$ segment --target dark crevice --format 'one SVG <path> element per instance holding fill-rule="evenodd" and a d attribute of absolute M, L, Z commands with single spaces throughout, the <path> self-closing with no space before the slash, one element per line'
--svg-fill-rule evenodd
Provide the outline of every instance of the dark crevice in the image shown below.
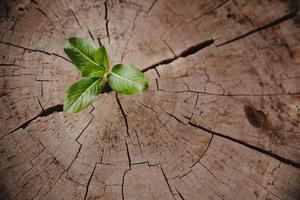
<path fill-rule="evenodd" d="M 58 105 L 53 106 L 46 109 L 44 109 L 36 116 L 35 116 L 22 124 L 18 126 L 18 127 L 4 135 L 0 138 L 0 141 L 5 137 L 8 135 L 9 135 L 14 132 L 18 131 L 20 129 L 25 129 L 31 122 L 40 117 L 44 117 L 54 113 L 55 112 L 62 112 L 63 110 L 63 106 L 62 104 L 58 104 Z"/>
<path fill-rule="evenodd" d="M 54 113 L 55 112 L 62 112 L 63 110 L 63 106 L 62 104 L 58 104 L 58 105 L 53 106 L 46 109 L 41 112 L 39 116 L 42 117 L 44 117 Z"/>
<path fill-rule="evenodd" d="M 158 90 L 162 92 L 173 93 L 195 93 L 205 95 L 217 96 L 228 97 L 250 97 L 255 96 L 262 97 L 267 96 L 265 97 L 272 96 L 296 96 L 300 95 L 300 92 L 290 93 L 292 92 L 286 93 L 275 93 L 257 94 L 227 94 L 215 93 L 203 92 L 192 90 L 187 90 L 175 91 L 171 91 L 160 89 Z"/>
<path fill-rule="evenodd" d="M 215 7 L 199 16 L 195 18 L 188 22 L 189 23 L 190 23 L 197 20 L 202 17 L 218 9 L 224 5 L 228 2 L 229 2 L 229 0 L 225 0 L 219 4 Z"/>
<path fill-rule="evenodd" d="M 198 160 L 198 161 L 194 163 L 191 167 L 192 168 L 193 167 L 198 163 L 199 163 L 203 156 L 205 155 L 209 148 L 211 144 L 212 140 L 214 136 L 214 135 L 213 133 L 206 148 Z"/>
<path fill-rule="evenodd" d="M 214 40 L 212 39 L 205 41 L 201 43 L 197 44 L 193 46 L 192 46 L 184 51 L 178 56 L 180 57 L 186 57 L 188 56 L 196 53 L 204 48 L 208 47 L 209 46 L 214 43 Z"/>
<path fill-rule="evenodd" d="M 124 187 L 125 181 L 125 177 L 128 171 L 132 170 L 131 169 L 127 169 L 124 173 L 122 179 L 122 184 L 121 188 L 122 200 L 125 200 L 124 193 Z"/>
<path fill-rule="evenodd" d="M 158 68 L 154 68 L 154 69 L 157 74 L 159 78 L 160 76 L 160 75 L 157 69 Z M 156 78 L 156 80 L 157 80 L 157 79 Z"/>
<path fill-rule="evenodd" d="M 183 196 L 177 189 L 176 187 L 175 189 L 182 200 L 185 200 Z"/>
<path fill-rule="evenodd" d="M 11 31 L 13 31 L 16 25 L 20 19 L 23 15 L 23 14 L 19 15 L 18 15 L 11 28 L 8 29 Z"/>
<path fill-rule="evenodd" d="M 48 19 L 51 21 L 51 17 L 50 19 L 45 12 L 41 9 L 37 7 L 35 7 L 38 11 Z"/>
<path fill-rule="evenodd" d="M 79 143 L 80 146 L 74 158 L 69 166 L 66 170 L 66 172 L 67 174 L 69 170 L 73 164 L 76 159 L 77 159 L 80 152 L 82 148 L 82 144 Z"/>
<path fill-rule="evenodd" d="M 94 41 L 94 37 L 90 29 L 89 28 L 88 26 L 87 28 L 88 32 L 92 40 Z M 100 46 L 101 46 L 101 45 L 100 44 Z"/>
<path fill-rule="evenodd" d="M 43 54 L 51 55 L 51 53 L 45 51 L 39 50 L 28 48 L 22 46 L 7 42 L 0 41 L 0 44 L 5 44 L 19 48 L 29 51 L 36 52 L 45 53 Z"/>
<path fill-rule="evenodd" d="M 130 137 L 128 128 L 128 124 L 127 117 L 125 113 L 121 103 L 118 97 L 118 95 L 116 92 L 116 99 L 121 112 L 125 123 L 126 128 L 127 136 Z"/>
<path fill-rule="evenodd" d="M 11 63 L 0 63 L 0 66 L 17 66 L 13 63 L 9 64 Z"/>
<path fill-rule="evenodd" d="M 126 140 L 125 138 L 125 143 L 128 160 L 129 168 L 131 171 L 131 159 L 129 150 L 128 145 Z"/>
<path fill-rule="evenodd" d="M 91 182 L 93 176 L 96 169 L 97 165 L 99 162 L 95 162 L 95 164 L 92 172 L 90 177 L 89 178 L 88 182 L 86 186 L 86 190 L 84 198 L 84 200 L 86 200 L 88 194 L 89 186 Z"/>
<path fill-rule="evenodd" d="M 165 113 L 167 114 L 171 117 L 173 118 L 178 122 L 184 125 L 185 126 L 187 125 L 177 117 L 174 115 L 170 113 L 166 112 Z"/>
<path fill-rule="evenodd" d="M 155 69 L 157 66 L 161 65 L 168 64 L 178 59 L 178 58 L 182 58 L 187 57 L 194 54 L 207 47 L 214 43 L 215 40 L 214 39 L 210 39 L 203 42 L 197 44 L 193 46 L 192 46 L 185 50 L 177 56 L 176 56 L 173 58 L 163 60 L 146 68 L 141 71 L 144 72 L 145 72 L 151 69 Z"/>
<path fill-rule="evenodd" d="M 79 26 L 82 31 L 83 29 L 80 23 L 79 24 L 79 19 L 77 17 L 75 13 L 72 9 L 70 9 L 78 26 Z"/>
<path fill-rule="evenodd" d="M 159 91 L 159 86 L 158 79 L 155 79 L 156 84 L 157 88 L 157 91 Z"/>
<path fill-rule="evenodd" d="M 151 11 L 155 4 L 156 4 L 157 0 L 154 0 L 151 5 L 150 7 L 146 12 L 147 14 Z"/>
<path fill-rule="evenodd" d="M 103 46 L 100 38 L 99 37 L 97 38 L 99 46 Z"/>
<path fill-rule="evenodd" d="M 51 56 L 51 55 L 56 56 L 65 60 L 69 62 L 70 64 L 71 62 L 71 61 L 64 57 L 58 54 L 54 53 L 52 53 L 45 51 L 42 50 L 29 48 L 14 44 L 13 43 L 0 41 L 0 44 L 4 44 L 19 48 L 26 50 L 24 51 L 38 52 Z"/>
<path fill-rule="evenodd" d="M 60 55 L 55 53 L 50 53 L 53 55 L 63 59 L 72 64 L 73 64 L 70 60 Z"/>
<path fill-rule="evenodd" d="M 39 3 L 35 0 L 32 0 L 30 1 L 36 5 L 39 5 Z"/>
<path fill-rule="evenodd" d="M 157 115 L 159 114 L 152 108 L 146 105 L 141 102 L 138 102 L 140 105 L 150 110 L 156 114 Z"/>
<path fill-rule="evenodd" d="M 162 165 L 160 168 L 161 170 L 165 180 L 169 189 L 169 190 L 173 197 L 174 197 L 174 195 L 172 191 L 171 187 L 167 178 L 162 167 Z"/>
<path fill-rule="evenodd" d="M 101 92 L 102 94 L 107 93 L 111 93 L 109 92 L 113 91 L 111 87 L 109 85 L 107 80 L 104 84 L 103 88 Z"/>
<path fill-rule="evenodd" d="M 171 179 L 173 179 L 177 178 L 181 179 L 186 176 L 190 174 L 192 171 L 193 170 L 189 170 L 188 172 L 180 176 L 176 176 Z"/>
<path fill-rule="evenodd" d="M 168 48 L 174 56 L 175 58 L 176 56 L 176 54 L 170 46 L 164 39 L 163 41 L 164 43 Z"/>
<path fill-rule="evenodd" d="M 79 154 L 81 150 L 83 145 L 78 140 L 85 131 L 89 126 L 93 120 L 94 119 L 94 115 L 92 115 L 92 117 L 90 121 L 88 123 L 83 129 L 80 133 L 75 140 L 80 146 L 74 158 L 69 166 L 66 171 L 66 173 L 67 173 L 73 164 L 76 159 L 77 159 Z"/>
<path fill-rule="evenodd" d="M 130 34 L 129 38 L 126 42 L 126 44 L 123 50 L 121 57 L 121 63 L 123 62 L 124 56 L 128 46 L 130 40 L 131 40 L 133 33 L 135 29 L 136 24 L 136 20 L 140 12 L 140 9 L 135 16 L 133 20 L 133 24 Z"/>
<path fill-rule="evenodd" d="M 268 151 L 264 149 L 247 143 L 238 139 L 219 133 L 215 132 L 200 126 L 195 124 L 191 122 L 189 122 L 190 125 L 194 127 L 198 128 L 204 131 L 231 141 L 237 143 L 253 150 L 257 151 L 261 153 L 269 156 L 281 162 L 292 166 L 296 168 L 300 169 L 300 163 L 298 163 L 294 161 L 287 158 L 285 158 L 272 152 Z"/>
<path fill-rule="evenodd" d="M 105 0 L 104 4 L 105 8 L 105 18 L 106 24 L 105 22 L 106 30 L 106 31 L 108 39 L 109 45 L 110 43 L 110 38 L 109 31 L 108 22 L 109 24 L 108 15 L 108 11 L 107 0 Z"/>
<path fill-rule="evenodd" d="M 138 143 L 138 144 L 142 158 L 144 158 L 144 157 L 141 144 L 140 141 L 139 135 L 136 131 L 135 129 L 134 132 L 136 136 Z"/>
<path fill-rule="evenodd" d="M 241 39 L 255 33 L 260 31 L 277 25 L 294 17 L 295 17 L 298 11 L 298 5 L 293 11 L 271 22 L 267 24 L 263 25 L 248 32 L 244 34 L 227 41 L 220 44 L 216 45 L 218 47 L 223 46 L 230 43 Z"/>

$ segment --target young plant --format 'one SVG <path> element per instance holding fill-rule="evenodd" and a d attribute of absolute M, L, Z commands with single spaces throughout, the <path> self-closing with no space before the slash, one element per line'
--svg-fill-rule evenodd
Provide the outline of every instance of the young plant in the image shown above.
<path fill-rule="evenodd" d="M 73 84 L 68 90 L 64 100 L 64 111 L 68 113 L 74 113 L 79 112 L 88 107 L 101 92 L 107 81 L 109 85 L 114 91 L 120 94 L 132 95 L 148 90 L 148 83 L 144 75 L 140 70 L 129 64 L 118 64 L 113 67 L 110 66 L 108 55 L 104 46 L 96 47 L 86 39 L 73 37 L 67 40 L 64 49 L 64 51 L 81 73 L 82 79 Z"/>

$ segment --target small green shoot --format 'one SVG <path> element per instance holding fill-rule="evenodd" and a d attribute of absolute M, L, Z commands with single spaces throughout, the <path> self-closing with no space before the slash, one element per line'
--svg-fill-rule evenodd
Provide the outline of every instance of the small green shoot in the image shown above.
<path fill-rule="evenodd" d="M 113 67 L 110 67 L 109 58 L 106 50 L 104 46 L 97 47 L 85 39 L 73 37 L 67 40 L 64 49 L 64 51 L 81 73 L 82 79 L 73 84 L 68 90 L 64 100 L 64 112 L 71 113 L 76 113 L 81 111 L 89 106 L 101 92 L 106 82 L 108 82 L 109 86 L 115 91 L 120 94 L 131 95 L 143 92 L 148 89 L 148 83 L 144 75 L 140 70 L 133 66 L 128 64 L 118 64 Z"/>

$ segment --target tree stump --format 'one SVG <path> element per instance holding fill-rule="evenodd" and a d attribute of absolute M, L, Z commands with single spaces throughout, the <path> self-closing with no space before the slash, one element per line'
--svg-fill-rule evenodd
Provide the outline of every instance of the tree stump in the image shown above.
<path fill-rule="evenodd" d="M 118 0 L 97 1 L 93 0 L 17 0 L 13 1 L 1 1 L 0 36 L 0 93 L 0 127 L 0 199 L 54 199 L 86 200 L 105 199 L 139 200 L 150 199 L 183 199 L 187 200 L 212 199 L 300 199 L 300 18 L 297 1 L 289 0 L 250 0 Z M 125 96 L 110 92 L 102 94 L 90 107 L 81 113 L 69 115 L 62 112 L 63 99 L 67 89 L 80 75 L 63 53 L 64 40 L 72 36 L 85 37 L 97 44 L 106 45 L 113 64 L 122 63 L 133 64 L 144 72 L 150 83 L 150 91 L 134 96 Z"/>

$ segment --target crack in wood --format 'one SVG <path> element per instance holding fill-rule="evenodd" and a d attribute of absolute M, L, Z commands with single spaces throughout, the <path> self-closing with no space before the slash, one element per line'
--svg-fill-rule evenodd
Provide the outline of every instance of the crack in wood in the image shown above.
<path fill-rule="evenodd" d="M 93 176 L 97 166 L 100 162 L 95 162 L 93 170 L 89 178 L 88 182 L 86 186 L 86 189 L 85 194 L 83 199 L 86 200 L 88 193 L 89 187 Z"/>
<path fill-rule="evenodd" d="M 109 29 L 108 22 L 109 24 L 108 15 L 108 11 L 107 0 L 105 0 L 104 4 L 105 8 L 105 20 L 106 24 L 105 22 L 107 36 L 108 38 L 108 42 L 110 45 L 110 38 Z"/>
<path fill-rule="evenodd" d="M 0 41 L 0 44 L 4 44 L 9 45 L 14 47 L 23 49 L 25 51 L 37 52 L 45 54 L 49 56 L 55 56 L 65 60 L 65 61 L 69 61 L 67 62 L 72 63 L 71 61 L 64 57 L 56 53 L 49 52 L 37 49 L 28 48 L 26 47 L 15 44 L 8 42 Z"/>
<path fill-rule="evenodd" d="M 158 91 L 169 93 L 195 93 L 199 94 L 215 96 L 230 97 L 255 97 L 253 96 L 261 97 L 278 96 L 296 96 L 300 95 L 300 92 L 296 92 L 292 93 L 293 92 L 285 93 L 274 93 L 256 94 L 223 94 L 204 92 L 192 90 L 185 90 L 175 91 L 171 91 L 160 89 Z"/>
<path fill-rule="evenodd" d="M 37 197 L 44 187 L 48 182 L 48 180 L 51 178 L 48 177 L 41 187 L 39 189 L 36 194 L 32 197 L 32 200 L 33 200 Z"/>
<path fill-rule="evenodd" d="M 187 57 L 191 55 L 195 54 L 205 48 L 213 44 L 215 40 L 214 39 L 210 39 L 203 42 L 201 42 L 188 48 L 181 53 L 179 55 L 169 59 L 163 60 L 157 63 L 143 69 L 142 72 L 146 72 L 151 69 L 155 69 L 156 67 L 160 65 L 169 64 L 178 59 L 178 58 L 182 58 Z"/>
<path fill-rule="evenodd" d="M 146 12 L 148 15 L 149 13 L 153 8 L 154 6 L 157 2 L 157 0 L 154 0 L 149 8 Z"/>
<path fill-rule="evenodd" d="M 185 200 L 185 199 L 181 193 L 179 192 L 177 188 L 175 188 L 176 191 L 181 199 L 181 200 Z"/>
<path fill-rule="evenodd" d="M 300 169 L 300 163 L 294 161 L 283 157 L 270 151 L 264 149 L 247 143 L 243 141 L 226 135 L 219 133 L 213 131 L 205 128 L 196 124 L 189 122 L 190 125 L 194 127 L 198 128 L 204 131 L 220 137 L 231 141 L 235 143 L 237 143 L 248 148 L 259 152 L 263 154 L 271 157 L 281 162 L 294 167 Z"/>
<path fill-rule="evenodd" d="M 171 52 L 173 55 L 175 59 L 176 55 L 176 54 L 170 46 L 164 39 L 163 41 L 164 43 L 168 48 Z"/>
<path fill-rule="evenodd" d="M 103 46 L 100 38 L 98 37 L 97 39 L 99 46 Z"/>
<path fill-rule="evenodd" d="M 294 7 L 294 10 L 283 16 L 271 22 L 254 29 L 246 33 L 229 40 L 217 45 L 216 46 L 216 47 L 220 47 L 236 41 L 248 36 L 257 32 L 259 32 L 265 29 L 267 29 L 282 23 L 296 16 L 296 15 L 299 9 L 297 4 L 295 9 Z"/>
<path fill-rule="evenodd" d="M 174 195 L 168 180 L 162 167 L 161 165 L 160 168 L 164 177 L 165 180 L 167 184 L 168 188 L 174 199 L 175 199 Z"/>
<path fill-rule="evenodd" d="M 41 8 L 35 7 L 39 12 L 51 22 L 54 23 L 52 20 Z"/>
<path fill-rule="evenodd" d="M 62 112 L 63 110 L 63 105 L 61 104 L 59 104 L 45 109 L 41 109 L 43 110 L 37 115 L 25 122 L 20 125 L 11 131 L 3 135 L 0 139 L 0 141 L 4 139 L 7 136 L 19 130 L 20 129 L 26 129 L 27 126 L 33 121 L 40 117 L 45 117 L 52 114 L 56 112 Z"/>
<path fill-rule="evenodd" d="M 170 113 L 164 111 L 164 113 L 168 114 L 171 118 L 173 118 L 178 122 L 181 124 L 184 124 L 182 125 L 186 126 L 186 123 L 185 123 L 177 117 L 174 115 Z"/>
<path fill-rule="evenodd" d="M 142 158 L 143 160 L 144 157 L 141 144 L 140 141 L 139 135 L 138 134 L 134 128 L 134 132 L 138 142 L 138 144 Z"/>
<path fill-rule="evenodd" d="M 206 148 L 200 157 L 197 162 L 194 163 L 190 168 L 194 167 L 196 164 L 200 162 L 200 161 L 206 153 L 208 150 L 210 146 L 214 136 L 214 135 L 213 133 Z"/>
<path fill-rule="evenodd" d="M 82 31 L 83 29 L 80 23 L 78 18 L 77 17 L 75 12 L 70 8 L 69 9 L 74 17 L 75 20 L 77 24 L 80 28 Z"/>
<path fill-rule="evenodd" d="M 129 150 L 127 141 L 126 140 L 125 138 L 125 143 L 126 149 L 128 160 L 129 169 L 131 170 L 131 159 Z"/>
<path fill-rule="evenodd" d="M 226 4 L 228 1 L 229 3 L 229 0 L 225 0 L 223 1 L 219 4 L 217 5 L 213 8 L 206 12 L 202 14 L 201 15 L 194 18 L 190 21 L 189 20 L 188 24 L 199 19 L 204 16 L 220 8 Z"/>
<path fill-rule="evenodd" d="M 78 150 L 74 158 L 69 166 L 66 171 L 66 173 L 67 173 L 73 164 L 76 159 L 77 159 L 80 152 L 82 148 L 83 144 L 79 142 L 79 139 L 85 131 L 90 125 L 92 122 L 94 118 L 94 116 L 92 113 L 92 117 L 91 119 L 88 123 L 80 133 L 76 139 L 74 140 L 80 145 Z"/>
<path fill-rule="evenodd" d="M 127 136 L 130 137 L 129 132 L 128 123 L 126 114 L 118 97 L 118 95 L 116 92 L 116 97 L 117 103 L 118 105 L 124 120 L 126 129 Z"/>
<path fill-rule="evenodd" d="M 89 27 L 87 25 L 87 29 L 90 36 L 93 41 L 94 41 L 94 37 Z M 98 44 L 101 46 L 103 45 Z M 98 40 L 98 42 L 99 42 L 99 41 Z"/>
<path fill-rule="evenodd" d="M 22 17 L 24 16 L 26 12 L 24 11 L 27 11 L 31 6 L 31 4 L 40 5 L 34 0 L 30 0 L 29 3 L 24 6 L 23 11 L 22 13 L 18 15 L 11 28 L 8 29 L 12 31 L 13 34 L 14 30 L 14 29 L 16 25 L 21 18 Z"/>
<path fill-rule="evenodd" d="M 126 51 L 130 40 L 131 40 L 136 24 L 136 20 L 138 16 L 141 11 L 141 9 L 139 9 L 139 10 L 135 16 L 133 20 L 133 24 L 130 34 L 129 38 L 126 42 L 126 44 L 123 50 L 121 57 L 121 64 L 123 61 L 124 55 Z"/>
<path fill-rule="evenodd" d="M 125 200 L 124 193 L 124 187 L 125 181 L 125 177 L 127 173 L 128 172 L 132 169 L 131 168 L 126 170 L 125 171 L 123 175 L 122 180 L 121 190 L 122 200 Z"/>

